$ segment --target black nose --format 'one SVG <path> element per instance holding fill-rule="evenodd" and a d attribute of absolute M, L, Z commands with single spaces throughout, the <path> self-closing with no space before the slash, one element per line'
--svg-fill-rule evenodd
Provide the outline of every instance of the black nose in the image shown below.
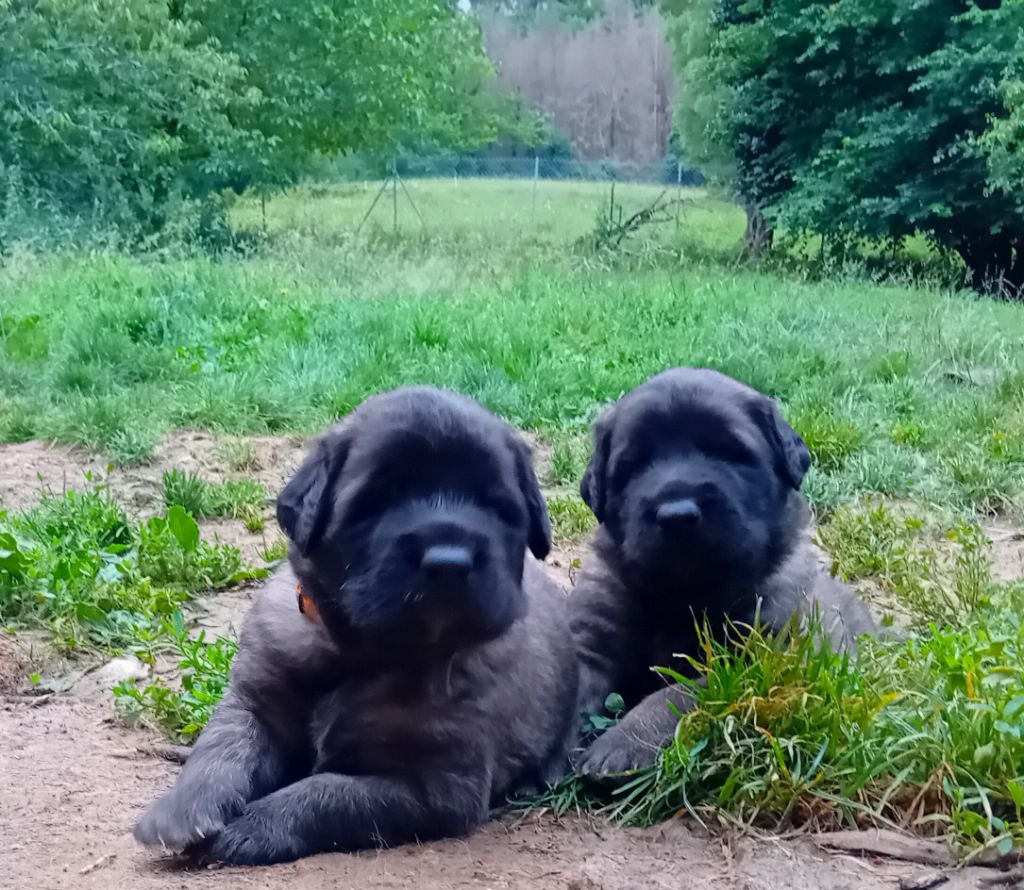
<path fill-rule="evenodd" d="M 699 505 L 693 499 L 682 499 L 665 502 L 656 509 L 656 520 L 663 529 L 679 529 L 690 528 L 697 525 L 701 519 L 701 511 Z"/>
<path fill-rule="evenodd" d="M 459 580 L 464 579 L 468 576 L 473 564 L 472 554 L 468 548 L 463 546 L 441 545 L 436 545 L 428 548 L 421 559 L 421 568 L 428 578 L 435 580 Z"/>

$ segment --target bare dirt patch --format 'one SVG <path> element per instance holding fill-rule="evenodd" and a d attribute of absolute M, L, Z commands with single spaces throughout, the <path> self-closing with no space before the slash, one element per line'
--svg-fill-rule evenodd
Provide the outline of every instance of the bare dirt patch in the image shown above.
<path fill-rule="evenodd" d="M 317 890 L 328 887 L 358 890 L 488 888 L 531 888 L 535 890 L 634 890 L 638 888 L 736 888 L 740 890 L 842 890 L 891 888 L 924 870 L 921 866 L 829 855 L 806 842 L 710 839 L 681 821 L 649 830 L 628 830 L 576 820 L 531 820 L 521 825 L 494 821 L 469 838 L 357 855 L 329 854 L 274 868 L 183 871 L 133 843 L 130 829 L 144 806 L 170 783 L 178 767 L 137 751 L 154 737 L 113 724 L 108 702 L 59 696 L 41 708 L 14 702 L 0 706 L 0 881 L 2 888 L 129 888 L 171 890 L 188 887 Z M 980 872 L 968 870 L 950 875 L 950 890 L 976 887 Z"/>
<path fill-rule="evenodd" d="M 710 888 L 818 890 L 889 890 L 927 870 L 922 866 L 828 854 L 807 840 L 795 842 L 710 838 L 679 821 L 652 830 L 626 830 L 580 820 L 531 819 L 524 824 L 494 821 L 470 838 L 359 855 L 331 854 L 276 868 L 182 871 L 134 843 L 130 829 L 144 806 L 171 782 L 178 767 L 137 751 L 159 741 L 155 733 L 122 727 L 116 718 L 105 670 L 131 671 L 130 663 L 50 666 L 42 681 L 56 690 L 43 699 L 26 695 L 27 648 L 0 634 L 0 888 L 126 887 L 159 890 L 199 887 L 362 890 L 476 888 L 533 888 L 537 890 L 633 890 L 637 888 Z M 223 441 L 205 433 L 181 432 L 168 437 L 144 466 L 107 470 L 106 461 L 76 449 L 39 442 L 0 446 L 0 507 L 21 509 L 35 504 L 44 490 L 86 489 L 89 469 L 132 514 L 142 518 L 162 511 L 162 473 L 176 467 L 216 483 L 228 478 L 258 478 L 273 499 L 301 459 L 304 445 L 300 439 L 260 437 L 244 440 L 250 460 L 244 469 L 231 469 Z M 236 631 L 254 592 L 244 588 L 197 600 L 196 623 L 212 635 Z M 240 547 L 246 559 L 261 565 L 264 544 L 278 535 L 268 503 L 266 531 L 252 534 L 238 521 L 203 522 L 204 532 Z M 998 579 L 1024 577 L 1024 536 L 1009 524 L 988 527 Z M 557 546 L 546 563 L 550 574 L 568 591 L 583 551 Z M 980 872 L 971 869 L 949 872 L 949 890 L 979 886 Z M 550 459 L 544 447 L 533 442 L 539 465 Z"/>
<path fill-rule="evenodd" d="M 294 471 L 302 457 L 304 441 L 301 437 L 249 437 L 239 440 L 220 439 L 207 433 L 192 431 L 179 431 L 166 436 L 146 463 L 125 467 L 112 467 L 103 458 L 76 448 L 39 440 L 0 446 L 0 506 L 15 509 L 30 507 L 46 492 L 58 494 L 70 489 L 81 490 L 101 481 L 126 509 L 139 517 L 151 515 L 163 506 L 163 473 L 175 469 L 197 474 L 208 482 L 221 482 L 230 478 L 250 478 L 260 482 L 273 498 Z M 254 460 L 243 470 L 232 470 L 225 455 L 232 441 L 244 442 L 249 448 Z"/>
<path fill-rule="evenodd" d="M 12 693 L 25 683 L 26 676 L 26 660 L 20 646 L 11 638 L 5 634 L 0 633 L 0 695 Z"/>

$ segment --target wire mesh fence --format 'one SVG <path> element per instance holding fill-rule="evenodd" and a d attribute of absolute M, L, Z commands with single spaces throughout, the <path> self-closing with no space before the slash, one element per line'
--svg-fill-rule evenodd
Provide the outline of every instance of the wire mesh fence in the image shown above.
<path fill-rule="evenodd" d="M 423 179 L 446 178 L 453 180 L 471 178 L 645 183 L 693 187 L 703 185 L 704 179 L 700 172 L 677 159 L 669 157 L 647 162 L 611 159 L 591 160 L 537 155 L 507 156 L 449 155 L 431 156 L 401 156 L 375 161 L 355 157 L 341 159 L 333 164 L 333 173 L 341 179 L 354 181 L 385 177 L 396 171 L 400 177 Z"/>
<path fill-rule="evenodd" d="M 297 201 L 289 222 L 278 214 L 278 221 L 286 226 L 343 232 L 380 231 L 400 235 L 431 234 L 499 240 L 519 236 L 562 243 L 584 237 L 597 230 L 627 223 L 632 216 L 655 204 L 659 209 L 658 218 L 665 217 L 665 205 L 691 195 L 705 182 L 699 172 L 671 157 L 653 162 L 585 161 L 564 157 L 447 155 L 443 156 L 399 156 L 377 162 L 354 157 L 333 162 L 326 178 L 335 184 L 315 188 L 316 212 Z M 667 214 L 679 226 L 678 208 Z M 287 210 L 277 201 L 278 212 Z"/>

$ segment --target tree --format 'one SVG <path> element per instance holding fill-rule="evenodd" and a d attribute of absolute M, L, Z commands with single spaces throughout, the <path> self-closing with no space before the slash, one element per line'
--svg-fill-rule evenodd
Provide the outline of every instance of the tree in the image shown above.
<path fill-rule="evenodd" d="M 664 40 L 660 17 L 655 10 L 640 10 L 628 0 L 609 1 L 605 15 L 587 26 L 554 21 L 525 30 L 501 15 L 483 19 L 487 51 L 498 66 L 500 83 L 520 94 L 544 114 L 554 127 L 569 139 L 577 156 L 589 160 L 614 159 L 627 162 L 650 163 L 664 159 L 671 130 L 671 105 L 673 89 L 671 54 Z"/>
<path fill-rule="evenodd" d="M 959 252 L 976 283 L 999 281 L 1017 287 L 1024 285 L 1024 193 L 1001 187 L 999 170 L 1012 175 L 1012 165 L 998 161 L 999 133 L 1010 114 L 1005 99 L 1020 74 L 1024 5 L 1018 0 L 835 0 L 829 3 L 800 0 L 665 0 L 673 19 L 670 31 L 681 93 L 677 121 L 687 151 L 736 188 L 749 207 L 764 211 L 770 223 L 844 242 L 857 238 L 897 241 L 920 232 L 939 247 Z"/>
<path fill-rule="evenodd" d="M 173 198 L 199 198 L 227 188 L 289 181 L 311 156 L 393 148 L 403 133 L 415 130 L 452 146 L 478 145 L 497 136 L 505 107 L 492 87 L 493 71 L 484 53 L 479 25 L 450 3 L 433 0 L 353 0 L 331 3 L 302 0 L 284 6 L 264 0 L 0 0 L 5 26 L 0 32 L 0 100 L 5 128 L 0 133 L 0 165 L 18 170 L 25 183 L 54 193 L 69 210 L 93 206 L 118 207 L 149 231 L 161 229 Z"/>

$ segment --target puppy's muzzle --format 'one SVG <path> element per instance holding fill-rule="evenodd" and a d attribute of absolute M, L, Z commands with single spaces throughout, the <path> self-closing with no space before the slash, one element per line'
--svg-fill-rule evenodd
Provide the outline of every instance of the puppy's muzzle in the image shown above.
<path fill-rule="evenodd" d="M 699 504 L 694 499 L 688 498 L 670 500 L 662 503 L 656 509 L 655 516 L 658 524 L 664 532 L 672 534 L 687 532 L 699 525 L 702 519 L 702 512 Z"/>

